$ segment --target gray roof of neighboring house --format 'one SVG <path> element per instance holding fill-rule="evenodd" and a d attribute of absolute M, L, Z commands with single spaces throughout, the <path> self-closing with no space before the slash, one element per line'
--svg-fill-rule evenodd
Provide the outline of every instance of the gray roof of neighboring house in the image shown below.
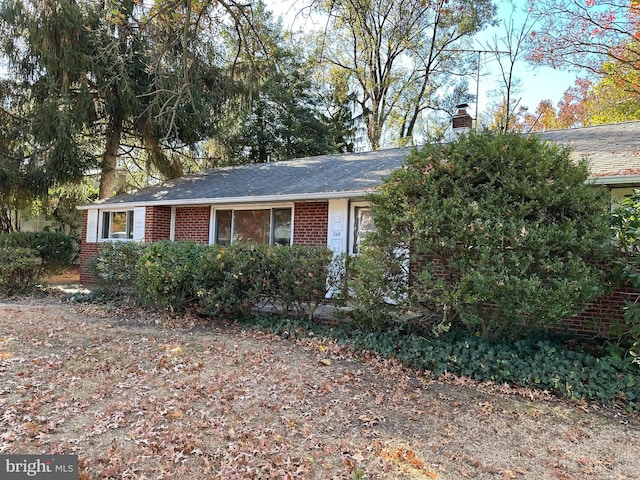
<path fill-rule="evenodd" d="M 541 138 L 569 146 L 574 149 L 574 157 L 579 158 L 586 158 L 589 165 L 589 170 L 592 177 L 632 176 L 640 174 L 640 121 L 612 124 L 544 132 L 540 134 Z"/>
<path fill-rule="evenodd" d="M 96 203 L 92 205 L 116 206 L 122 204 L 154 204 L 207 203 L 229 203 L 254 201 L 298 200 L 306 198 L 321 198 L 362 197 L 364 193 L 378 186 L 389 173 L 403 164 L 412 148 L 406 147 L 369 152 L 327 155 L 278 162 L 218 168 L 168 181 L 160 185 L 145 188 L 131 194 L 119 195 Z"/>
<path fill-rule="evenodd" d="M 316 156 L 287 161 L 219 168 L 165 182 L 160 185 L 145 188 L 131 194 L 119 195 L 106 200 L 95 202 L 93 206 L 105 206 L 158 204 L 171 205 L 187 204 L 238 203 L 331 198 L 358 198 L 379 185 L 390 172 L 403 164 L 412 148 L 406 147 L 367 152 Z M 640 122 L 626 122 L 616 124 L 543 132 L 541 138 L 572 147 L 576 158 L 586 158 L 589 164 L 592 179 L 597 183 L 627 185 L 640 185 Z"/>

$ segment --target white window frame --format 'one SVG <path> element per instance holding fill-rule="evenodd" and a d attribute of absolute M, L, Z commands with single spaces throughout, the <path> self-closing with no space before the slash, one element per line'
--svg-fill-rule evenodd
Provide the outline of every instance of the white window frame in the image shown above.
<path fill-rule="evenodd" d="M 107 210 L 103 209 L 99 210 L 98 219 L 98 241 L 101 242 L 126 241 L 134 241 L 135 222 L 136 218 L 135 213 L 135 209 L 131 208 L 120 208 L 118 209 L 109 209 Z M 126 213 L 126 228 L 124 237 L 112 237 L 113 233 L 111 230 L 111 225 L 109 225 L 109 237 L 104 237 L 105 225 L 105 217 L 108 217 L 110 222 L 114 213 Z"/>
<path fill-rule="evenodd" d="M 265 210 L 270 211 L 270 218 L 269 222 L 270 234 L 270 241 L 269 245 L 273 245 L 274 237 L 274 210 L 283 209 L 291 209 L 291 226 L 290 231 L 289 246 L 293 245 L 294 227 L 295 209 L 293 203 L 287 203 L 285 204 L 243 205 L 232 205 L 212 206 L 209 243 L 214 245 L 217 241 L 217 231 L 218 219 L 217 217 L 218 211 L 232 211 L 232 217 L 230 239 L 230 244 L 233 244 L 235 216 L 234 211 L 246 211 Z"/>

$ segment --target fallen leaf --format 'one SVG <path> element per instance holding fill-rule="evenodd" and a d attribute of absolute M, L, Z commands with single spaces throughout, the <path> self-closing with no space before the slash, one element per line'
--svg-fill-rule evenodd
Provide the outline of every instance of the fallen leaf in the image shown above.
<path fill-rule="evenodd" d="M 182 418 L 184 415 L 184 413 L 183 412 L 178 410 L 177 411 L 173 410 L 175 411 L 170 411 L 166 416 L 171 419 L 175 419 L 174 420 Z"/>
<path fill-rule="evenodd" d="M 333 362 L 329 359 L 321 359 L 319 363 L 326 366 L 330 366 L 332 363 Z"/>

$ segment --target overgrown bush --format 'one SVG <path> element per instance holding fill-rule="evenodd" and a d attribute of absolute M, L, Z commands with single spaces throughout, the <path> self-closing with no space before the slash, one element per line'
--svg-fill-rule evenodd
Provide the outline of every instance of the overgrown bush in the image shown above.
<path fill-rule="evenodd" d="M 272 272 L 274 284 L 269 293 L 270 297 L 282 308 L 285 315 L 292 313 L 299 317 L 307 316 L 310 320 L 319 306 L 325 299 L 328 290 L 334 286 L 336 279 L 331 273 L 337 271 L 332 266 L 333 252 L 327 248 L 302 246 L 296 246 L 289 247 L 271 246 L 267 256 L 267 269 Z"/>
<path fill-rule="evenodd" d="M 35 251 L 24 247 L 12 247 L 0 246 L 0 257 L 2 260 L 0 263 L 0 289 L 5 293 L 11 294 L 19 292 L 25 291 L 34 286 L 41 270 L 41 261 Z"/>
<path fill-rule="evenodd" d="M 146 304 L 157 305 L 176 311 L 182 311 L 194 302 L 196 298 L 196 287 L 195 280 L 197 276 L 201 258 L 207 247 L 193 242 L 182 242 L 162 241 L 155 243 L 148 244 L 135 265 L 136 283 L 137 290 L 141 298 Z"/>
<path fill-rule="evenodd" d="M 616 241 L 616 254 L 613 261 L 612 275 L 615 282 L 622 287 L 630 286 L 640 290 L 640 192 L 636 190 L 632 194 L 625 197 L 613 210 L 610 217 L 612 233 Z M 610 344 L 613 350 L 623 357 L 629 356 L 640 364 L 640 294 L 637 294 L 633 300 L 627 302 L 624 308 L 624 322 L 613 322 L 610 332 L 614 340 Z"/>
<path fill-rule="evenodd" d="M 405 249 L 388 249 L 372 248 L 364 245 L 359 255 L 348 259 L 347 263 L 349 296 L 350 296 L 351 315 L 356 324 L 369 328 L 382 328 L 394 314 L 403 312 L 401 306 L 405 303 L 408 293 L 408 261 Z"/>
<path fill-rule="evenodd" d="M 74 241 L 71 237 L 62 233 L 54 232 L 14 232 L 8 233 L 0 234 L 0 247 L 17 247 L 29 249 L 35 252 L 40 261 L 40 266 L 43 273 L 52 274 L 58 273 L 69 267 L 74 256 L 76 248 Z"/>
<path fill-rule="evenodd" d="M 137 283 L 136 263 L 144 251 L 145 246 L 137 242 L 105 242 L 100 245 L 99 253 L 86 263 L 92 275 L 97 281 L 102 290 L 111 295 L 131 294 L 135 292 Z"/>
<path fill-rule="evenodd" d="M 405 168 L 395 170 L 377 192 L 371 196 L 373 217 L 377 230 L 370 240 L 373 247 L 392 251 L 400 244 L 409 246 L 412 269 L 410 306 L 417 308 L 424 301 L 438 305 L 446 322 L 456 317 L 483 337 L 498 337 L 513 329 L 547 326 L 578 313 L 604 289 L 591 260 L 603 254 L 609 241 L 607 202 L 602 189 L 584 184 L 588 174 L 586 162 L 575 164 L 568 149 L 523 135 L 482 132 L 465 135 L 446 145 L 431 144 L 411 155 Z"/>
<path fill-rule="evenodd" d="M 224 247 L 214 246 L 209 247 L 202 257 L 196 278 L 199 302 L 202 312 L 209 315 L 226 314 L 247 314 L 269 301 L 269 296 L 273 291 L 274 279 L 273 272 L 268 264 L 267 259 L 270 247 L 258 245 L 235 244 Z"/>

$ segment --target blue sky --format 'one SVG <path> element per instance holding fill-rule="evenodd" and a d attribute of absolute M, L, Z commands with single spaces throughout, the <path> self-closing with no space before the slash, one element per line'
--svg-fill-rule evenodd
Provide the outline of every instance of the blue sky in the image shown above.
<path fill-rule="evenodd" d="M 516 95 L 520 101 L 520 105 L 528 107 L 530 112 L 534 112 L 540 101 L 550 99 L 555 107 L 561 98 L 564 92 L 575 84 L 575 80 L 579 75 L 575 72 L 570 72 L 553 69 L 549 67 L 529 64 L 524 58 L 516 62 L 515 77 L 520 80 L 520 88 Z M 482 110 L 486 107 L 488 102 L 487 95 L 489 91 L 496 88 L 501 77 L 498 63 L 495 58 L 491 61 L 487 61 L 482 70 L 484 76 L 481 80 L 479 100 L 479 109 Z M 487 29 L 481 33 L 475 41 L 476 48 L 485 48 L 488 41 L 493 45 L 493 36 L 499 37 L 504 36 L 505 28 L 502 23 L 497 26 Z M 498 11 L 497 18 L 499 22 L 508 21 L 513 11 L 511 2 L 503 0 L 498 2 Z M 525 21 L 522 6 L 526 4 L 528 0 L 513 0 L 520 9 L 513 14 L 514 25 L 518 27 Z M 501 46 L 499 50 L 505 50 Z"/>

